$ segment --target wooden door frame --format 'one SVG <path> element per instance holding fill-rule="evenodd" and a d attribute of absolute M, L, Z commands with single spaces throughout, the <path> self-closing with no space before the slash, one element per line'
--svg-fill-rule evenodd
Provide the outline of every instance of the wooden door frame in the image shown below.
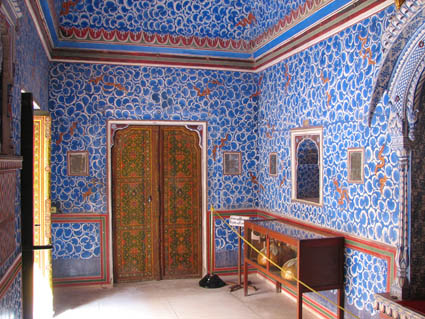
<path fill-rule="evenodd" d="M 115 129 L 114 127 L 124 128 L 128 126 L 150 126 L 154 125 L 161 126 L 165 126 L 202 127 L 202 135 L 200 135 L 201 161 L 201 194 L 202 198 L 201 235 L 202 241 L 201 245 L 202 249 L 202 275 L 207 274 L 207 188 L 207 153 L 208 149 L 207 138 L 207 121 L 171 121 L 149 120 L 107 120 L 106 128 L 107 134 L 107 209 L 109 220 L 107 240 L 108 240 L 109 274 L 108 283 L 113 284 L 113 250 L 112 207 L 112 154 L 111 149 L 113 145 L 113 138 L 112 133 Z"/>

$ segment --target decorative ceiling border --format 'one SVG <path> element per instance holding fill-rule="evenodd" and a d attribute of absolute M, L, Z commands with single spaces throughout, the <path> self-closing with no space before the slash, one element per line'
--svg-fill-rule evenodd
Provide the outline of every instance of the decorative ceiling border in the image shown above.
<path fill-rule="evenodd" d="M 256 51 L 288 31 L 297 25 L 302 21 L 313 16 L 317 12 L 321 9 L 330 4 L 334 0 L 307 0 L 304 4 L 300 6 L 296 9 L 292 10 L 290 14 L 278 21 L 279 22 L 255 39 L 251 41 L 251 48 Z M 338 6 L 339 8 L 351 0 L 346 0 L 342 1 L 335 1 L 335 5 L 337 4 L 337 6 L 329 6 L 334 11 Z"/>
<path fill-rule="evenodd" d="M 334 35 L 350 26 L 355 24 L 380 11 L 393 4 L 393 0 L 383 0 L 379 1 L 373 0 L 359 0 L 345 7 L 337 13 L 323 20 L 319 23 L 309 28 L 308 32 L 303 33 L 288 39 L 283 40 L 275 49 L 267 51 L 264 55 L 255 58 L 253 69 L 258 72 L 267 68 L 321 41 Z"/>
<path fill-rule="evenodd" d="M 217 50 L 227 50 L 245 52 L 252 52 L 251 41 L 242 40 L 224 39 L 219 38 L 197 37 L 194 36 L 190 37 L 170 35 L 154 34 L 143 32 L 134 33 L 129 31 L 123 32 L 117 30 L 107 31 L 103 29 L 93 29 L 89 28 L 79 29 L 74 27 L 70 28 L 60 27 L 59 31 L 59 39 L 67 41 L 88 41 L 103 44 L 126 44 L 148 46 L 166 47 L 170 46 L 174 48 L 196 49 Z"/>
<path fill-rule="evenodd" d="M 222 70 L 244 71 L 248 72 L 252 70 L 253 61 L 244 59 L 215 58 L 192 56 L 182 56 L 170 54 L 150 53 L 152 54 L 142 53 L 131 53 L 119 51 L 103 51 L 91 50 L 69 49 L 54 49 L 52 55 L 52 61 L 59 62 L 99 63 L 104 64 L 137 65 L 168 67 L 179 67 Z"/>
<path fill-rule="evenodd" d="M 55 31 L 58 27 L 54 20 L 56 16 L 50 0 L 25 0 L 36 23 L 38 31 L 48 55 L 52 61 L 161 66 L 217 69 L 258 72 L 350 26 L 368 17 L 393 4 L 394 0 L 309 0 L 303 5 L 294 10 L 277 24 L 255 39 L 250 41 L 241 41 L 205 38 L 123 33 L 100 31 L 88 29 L 83 30 L 73 29 L 73 31 L 62 29 L 59 35 Z M 49 14 L 53 11 L 53 17 Z"/>
<path fill-rule="evenodd" d="M 318 11 L 331 3 L 334 0 L 307 0 L 305 3 L 294 9 L 288 15 L 281 19 L 277 23 L 255 39 L 251 40 L 242 40 L 200 37 L 189 37 L 174 35 L 169 35 L 153 34 L 145 32 L 138 32 L 136 33 L 128 31 L 124 32 L 117 30 L 108 31 L 103 29 L 82 28 L 73 28 L 60 27 L 58 36 L 59 40 L 74 41 L 86 41 L 104 43 L 134 44 L 152 46 L 170 46 L 174 48 L 196 49 L 217 50 L 225 50 L 252 53 L 292 28 L 301 21 L 314 15 Z M 350 0 L 341 0 L 332 4 L 325 14 L 347 4 Z"/>
<path fill-rule="evenodd" d="M 40 2 L 35 0 L 25 0 L 25 4 L 31 16 L 35 26 L 41 42 L 47 56 L 51 61 L 51 54 L 54 47 L 53 45 L 53 41 L 50 34 L 48 30 L 47 24 L 42 14 L 41 15 L 42 11 L 40 7 Z"/>

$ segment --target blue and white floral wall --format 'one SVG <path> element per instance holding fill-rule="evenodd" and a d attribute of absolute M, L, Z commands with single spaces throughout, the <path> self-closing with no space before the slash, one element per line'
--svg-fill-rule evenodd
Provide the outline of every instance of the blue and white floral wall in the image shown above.
<path fill-rule="evenodd" d="M 269 68 L 262 73 L 261 95 L 259 102 L 259 182 L 265 189 L 259 189 L 259 207 L 286 216 L 294 217 L 307 222 L 368 239 L 395 246 L 397 242 L 398 226 L 399 169 L 397 155 L 389 150 L 390 136 L 387 131 L 388 113 L 385 98 L 379 105 L 372 126 L 368 126 L 369 103 L 373 88 L 373 81 L 378 71 L 382 56 L 380 40 L 393 10 L 391 6 L 386 10 L 351 27 Z M 323 126 L 323 207 L 291 202 L 291 185 L 295 178 L 291 176 L 290 141 L 290 129 L 303 126 L 303 120 L 308 120 L 311 126 Z M 386 291 L 388 269 L 380 259 L 351 250 L 346 250 L 346 290 L 348 305 L 353 311 L 360 313 L 372 313 L 373 293 Z M 364 172 L 364 183 L 359 184 L 349 183 L 347 179 L 347 148 L 364 148 L 365 159 Z M 268 161 L 270 152 L 277 152 L 279 160 L 279 173 L 276 178 L 268 175 Z"/>
<path fill-rule="evenodd" d="M 218 208 L 236 208 L 256 206 L 256 194 L 252 190 L 248 182 L 250 178 L 248 172 L 256 173 L 258 159 L 256 152 L 258 134 L 256 130 L 258 109 L 256 100 L 250 97 L 255 90 L 255 75 L 248 73 L 152 67 L 75 64 L 54 63 L 50 70 L 49 99 L 49 108 L 52 118 L 52 201 L 62 213 L 107 213 L 106 200 L 106 120 L 111 119 L 145 120 L 208 121 L 208 205 L 214 204 Z M 66 152 L 88 149 L 90 167 L 88 177 L 67 176 Z M 224 176 L 222 166 L 222 151 L 242 151 L 242 175 Z"/>
<path fill-rule="evenodd" d="M 390 8 L 353 26 L 269 68 L 257 75 L 246 73 L 151 67 L 54 63 L 50 69 L 49 106 L 53 120 L 52 145 L 52 201 L 62 213 L 79 213 L 106 214 L 106 119 L 117 119 L 208 121 L 208 205 L 213 205 L 218 209 L 261 208 L 283 216 L 288 216 L 355 236 L 395 246 L 397 239 L 399 176 L 397 156 L 389 150 L 390 137 L 386 130 L 388 117 L 385 98 L 380 102 L 371 128 L 367 123 L 373 80 L 377 73 L 382 56 L 380 40 L 394 9 Z M 303 126 L 303 120 L 309 120 L 311 126 L 323 126 L 323 146 L 323 193 L 324 203 L 322 207 L 291 202 L 290 129 Z M 346 252 L 346 299 L 350 310 L 366 318 L 372 313 L 373 293 L 386 291 L 390 270 L 387 263 L 380 258 L 349 248 Z M 66 152 L 71 150 L 88 150 L 90 155 L 90 171 L 88 177 L 69 177 L 66 173 Z M 365 149 L 364 184 L 349 183 L 347 179 L 347 149 L 361 147 Z M 242 151 L 242 176 L 224 176 L 222 169 L 222 151 Z M 62 241 L 64 229 L 54 224 L 54 242 L 61 248 L 54 253 L 54 259 L 74 258 L 73 251 L 84 243 L 77 242 L 74 248 Z M 278 152 L 278 177 L 268 176 L 270 152 Z"/>
<path fill-rule="evenodd" d="M 14 81 L 12 104 L 12 113 L 13 117 L 12 128 L 12 138 L 16 156 L 20 154 L 20 139 L 21 129 L 20 125 L 21 113 L 21 90 L 28 92 L 32 92 L 35 99 L 42 109 L 47 110 L 48 90 L 48 78 L 49 62 L 38 36 L 36 29 L 25 4 L 25 1 L 19 0 L 17 4 L 23 16 L 16 21 L 18 26 L 15 41 L 15 48 Z M 11 272 L 14 277 L 10 286 L 0 300 L 0 318 L 20 318 L 22 314 L 21 272 Z M 21 234 L 20 225 L 21 221 L 20 198 L 20 184 L 18 175 L 18 181 L 16 190 L 15 207 L 15 235 L 16 247 L 14 252 L 4 263 L 0 265 L 0 278 L 3 280 L 6 273 L 15 263 L 21 251 Z"/>
<path fill-rule="evenodd" d="M 86 223 L 82 222 L 68 223 L 70 222 L 62 223 L 52 222 L 52 233 L 54 237 L 54 257 L 52 263 L 53 277 L 58 278 L 92 276 L 101 276 L 101 236 L 100 225 L 97 223 Z"/>
<path fill-rule="evenodd" d="M 259 74 L 172 68 L 58 63 L 49 64 L 24 1 L 17 0 L 24 16 L 20 18 L 16 44 L 15 85 L 13 91 L 13 137 L 16 154 L 20 154 L 20 89 L 31 92 L 42 109 L 48 107 L 53 119 L 52 144 L 52 201 L 62 213 L 106 214 L 106 120 L 114 119 L 208 121 L 208 206 L 213 205 L 218 209 L 261 208 L 283 216 L 288 216 L 363 238 L 395 246 L 397 239 L 399 181 L 398 158 L 389 148 L 390 137 L 386 130 L 388 117 L 385 98 L 379 104 L 371 127 L 367 125 L 369 99 L 382 56 L 380 38 L 394 9 L 390 8 L 343 31 L 267 69 Z M 291 203 L 290 148 L 290 129 L 302 126 L 303 120 L 309 120 L 312 126 L 323 126 L 324 154 L 323 207 Z M 373 312 L 371 304 L 373 293 L 386 291 L 389 266 L 380 258 L 348 248 L 346 252 L 346 298 L 349 309 L 365 318 Z M 65 263 L 64 259 L 98 258 L 100 227 L 74 223 L 67 230 L 64 224 L 53 224 L 54 259 Z M 252 40 L 305 1 L 293 0 L 285 10 L 271 10 L 264 0 L 253 6 L 240 5 L 244 14 L 269 15 L 269 24 L 256 25 L 251 29 L 228 30 L 221 27 L 210 34 L 201 28 L 196 30 L 198 36 L 220 36 L 219 30 L 227 30 L 226 37 L 242 36 Z M 365 152 L 364 184 L 352 184 L 347 182 L 347 148 L 363 147 Z M 20 272 L 0 302 L 0 317 L 11 315 L 21 318 L 21 276 Z M 89 150 L 90 169 L 88 177 L 68 177 L 66 171 L 66 152 L 72 150 Z M 222 168 L 222 151 L 242 151 L 242 175 L 224 176 Z M 16 251 L 0 268 L 2 278 L 20 252 L 20 202 L 18 185 L 16 204 Z M 277 178 L 268 175 L 269 152 L 277 152 L 279 161 Z M 77 234 L 81 231 L 95 237 L 89 249 Z M 225 17 L 234 24 L 239 19 L 230 8 Z M 145 30 L 162 32 L 149 24 Z M 66 16 L 60 24 L 66 25 Z"/>
<path fill-rule="evenodd" d="M 106 163 L 106 123 L 107 119 L 151 120 L 208 121 L 208 207 L 213 204 L 217 208 L 232 208 L 255 207 L 257 195 L 251 188 L 249 172 L 256 174 L 258 159 L 256 150 L 258 133 L 256 129 L 258 109 L 257 101 L 250 96 L 255 91 L 256 75 L 247 73 L 151 67 L 54 63 L 50 70 L 49 97 L 49 107 L 52 117 L 52 144 L 51 193 L 52 205 L 56 206 L 61 213 L 107 214 Z M 84 252 L 86 243 L 78 238 L 68 241 L 63 238 L 68 233 L 73 233 L 78 224 L 68 224 L 68 229 L 62 225 L 53 223 L 53 265 L 72 264 L 74 268 L 95 269 L 99 262 L 95 249 L 90 250 L 92 254 L 83 258 L 78 252 Z M 89 153 L 89 176 L 67 176 L 67 151 L 77 151 L 86 149 Z M 242 175 L 223 176 L 222 155 L 224 151 L 242 151 Z M 59 277 L 74 277 L 62 269 L 53 269 L 53 273 Z M 79 272 L 78 276 L 89 275 Z"/>

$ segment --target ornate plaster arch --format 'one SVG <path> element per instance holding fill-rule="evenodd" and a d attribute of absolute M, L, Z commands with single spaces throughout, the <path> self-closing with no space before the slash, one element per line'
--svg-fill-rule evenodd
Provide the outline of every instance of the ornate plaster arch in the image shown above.
<path fill-rule="evenodd" d="M 388 107 L 390 108 L 389 125 L 389 132 L 392 138 L 392 149 L 397 152 L 400 164 L 399 233 L 396 261 L 397 269 L 397 277 L 391 288 L 391 294 L 400 299 L 407 299 L 410 291 L 408 278 L 409 260 L 410 262 L 408 237 L 409 229 L 409 205 L 410 197 L 408 179 L 411 142 L 414 138 L 417 110 L 422 90 L 417 88 L 424 82 L 425 58 L 425 0 L 407 0 L 391 21 L 389 26 L 382 37 L 383 61 L 374 84 L 374 88 L 370 104 L 369 119 L 369 125 L 373 124 L 373 119 L 376 108 L 385 94 L 389 97 Z"/>
<path fill-rule="evenodd" d="M 386 93 L 390 97 L 389 105 L 391 109 L 390 122 L 391 135 L 402 145 L 393 145 L 397 148 L 407 146 L 399 138 L 406 137 L 413 138 L 414 125 L 416 121 L 415 110 L 415 94 L 422 72 L 425 68 L 425 0 L 407 0 L 396 15 L 392 18 L 391 22 L 382 37 L 383 61 L 376 79 L 374 83 L 374 88 L 370 104 L 369 119 L 369 126 L 372 122 L 376 107 Z"/>

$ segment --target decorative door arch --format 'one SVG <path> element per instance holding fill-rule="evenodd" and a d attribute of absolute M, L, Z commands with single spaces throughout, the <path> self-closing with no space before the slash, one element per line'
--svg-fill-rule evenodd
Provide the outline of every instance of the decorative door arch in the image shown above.
<path fill-rule="evenodd" d="M 411 295 L 418 297 L 425 297 L 425 244 L 421 234 L 425 233 L 425 218 L 417 218 L 423 215 L 424 211 L 413 207 L 412 202 L 416 196 L 424 195 L 425 191 L 412 192 L 409 181 L 413 169 L 418 169 L 412 161 L 412 146 L 415 141 L 415 135 L 425 124 L 422 120 L 418 121 L 423 112 L 425 72 L 425 0 L 407 0 L 393 18 L 382 39 L 383 51 L 383 62 L 375 82 L 370 106 L 369 119 L 369 125 L 373 124 L 375 111 L 379 103 L 383 103 L 384 98 L 389 97 L 387 105 L 390 109 L 388 127 L 392 142 L 391 148 L 398 154 L 400 167 L 399 224 L 399 234 L 396 259 L 397 277 L 391 288 L 391 295 L 404 300 Z M 409 282 L 409 274 L 415 278 Z M 411 178 L 419 178 L 417 173 Z"/>

